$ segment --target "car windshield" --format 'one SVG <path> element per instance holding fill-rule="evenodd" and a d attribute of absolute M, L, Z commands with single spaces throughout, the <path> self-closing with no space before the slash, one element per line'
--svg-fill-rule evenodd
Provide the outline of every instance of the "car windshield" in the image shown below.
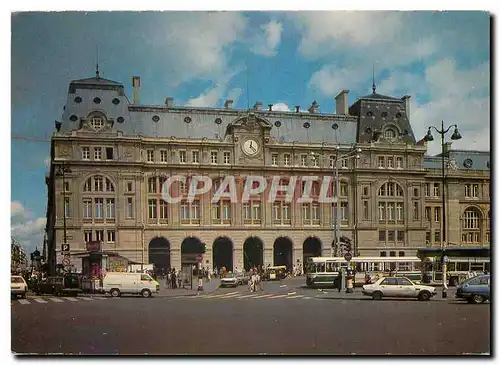
<path fill-rule="evenodd" d="M 22 277 L 11 277 L 11 283 L 24 283 L 24 281 Z"/>
<path fill-rule="evenodd" d="M 226 276 L 226 278 L 233 278 L 234 276 L 234 274 L 232 273 L 228 273 Z"/>

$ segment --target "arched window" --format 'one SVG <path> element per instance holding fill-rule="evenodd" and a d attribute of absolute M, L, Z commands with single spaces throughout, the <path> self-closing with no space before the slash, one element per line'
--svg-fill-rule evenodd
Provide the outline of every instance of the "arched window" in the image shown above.
<path fill-rule="evenodd" d="M 378 196 L 392 196 L 403 197 L 403 190 L 400 186 L 399 184 L 392 182 L 387 182 L 381 186 L 378 192 Z"/>
<path fill-rule="evenodd" d="M 90 125 L 96 130 L 98 130 L 102 129 L 104 125 L 104 121 L 102 117 L 101 117 L 96 116 L 92 117 L 90 121 Z"/>
<path fill-rule="evenodd" d="M 396 133 L 394 129 L 389 128 L 384 131 L 384 137 L 387 139 L 394 139 L 396 137 Z"/>
<path fill-rule="evenodd" d="M 461 234 L 462 242 L 467 243 L 477 243 L 481 241 L 481 229 L 482 221 L 480 212 L 477 208 L 473 207 L 468 207 L 464 212 L 462 216 L 462 232 Z"/>

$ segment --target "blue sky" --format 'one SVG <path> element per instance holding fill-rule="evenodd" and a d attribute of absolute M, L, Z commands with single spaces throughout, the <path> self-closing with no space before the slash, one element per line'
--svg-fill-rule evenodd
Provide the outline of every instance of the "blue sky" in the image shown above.
<path fill-rule="evenodd" d="M 350 102 L 371 92 L 373 65 L 379 93 L 399 97 L 408 94 L 412 96 L 410 119 L 416 136 L 424 136 L 428 125 L 438 125 L 442 119 L 448 124 L 458 123 L 463 139 L 454 143 L 454 148 L 488 150 L 490 146 L 490 35 L 489 14 L 484 12 L 187 12 L 17 13 L 12 16 L 11 75 L 11 135 L 50 140 L 55 120 L 61 118 L 69 82 L 74 79 L 91 77 L 95 74 L 96 48 L 98 44 L 101 76 L 124 84 L 127 94 L 131 100 L 131 78 L 135 75 L 141 76 L 141 104 L 163 104 L 167 96 L 175 97 L 175 105 L 222 106 L 227 98 L 234 99 L 236 108 L 245 108 L 259 101 L 285 110 L 297 105 L 306 110 L 314 99 L 319 103 L 321 112 L 334 113 L 334 98 L 341 89 L 350 89 Z M 30 250 L 41 245 L 45 221 L 46 193 L 44 178 L 50 143 L 13 140 L 11 144 L 12 167 L 11 184 L 11 233 Z M 430 143 L 429 154 L 438 153 L 439 143 Z"/>

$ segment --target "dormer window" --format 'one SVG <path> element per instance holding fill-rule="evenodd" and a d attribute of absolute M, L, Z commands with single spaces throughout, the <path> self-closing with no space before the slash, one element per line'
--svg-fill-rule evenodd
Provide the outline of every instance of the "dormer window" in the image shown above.
<path fill-rule="evenodd" d="M 384 133 L 384 137 L 387 139 L 394 139 L 396 136 L 396 132 L 392 129 L 386 129 Z"/>
<path fill-rule="evenodd" d="M 96 129 L 94 130 L 99 130 L 103 128 L 104 124 L 104 122 L 102 118 L 98 117 L 92 117 L 91 120 L 90 125 L 91 123 L 92 128 Z"/>

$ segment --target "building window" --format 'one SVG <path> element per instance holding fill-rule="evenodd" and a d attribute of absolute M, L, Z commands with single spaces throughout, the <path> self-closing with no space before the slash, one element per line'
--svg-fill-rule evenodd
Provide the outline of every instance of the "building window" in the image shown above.
<path fill-rule="evenodd" d="M 380 257 L 386 257 L 387 255 L 388 254 L 384 251 L 383 251 L 381 252 L 380 253 Z M 384 240 L 385 242 L 385 239 Z"/>
<path fill-rule="evenodd" d="M 198 220 L 200 219 L 199 208 L 199 202 L 200 201 L 196 200 L 191 203 L 191 214 L 192 220 Z"/>
<path fill-rule="evenodd" d="M 102 219 L 103 217 L 103 198 L 95 198 L 95 212 L 94 217 L 98 219 Z"/>
<path fill-rule="evenodd" d="M 312 156 L 313 167 L 319 167 L 319 161 L 320 157 L 316 154 Z"/>
<path fill-rule="evenodd" d="M 251 220 L 250 205 L 251 204 L 246 203 L 244 204 L 243 205 L 243 216 L 244 220 Z"/>
<path fill-rule="evenodd" d="M 390 157 L 388 157 L 387 160 L 387 167 L 391 169 L 394 168 L 394 160 L 392 156 Z"/>
<path fill-rule="evenodd" d="M 91 188 L 92 182 L 91 178 L 88 178 L 85 183 L 84 186 L 83 191 L 86 192 L 91 192 Z"/>
<path fill-rule="evenodd" d="M 435 238 L 434 236 L 435 239 L 434 242 L 440 242 L 441 240 L 441 235 L 439 231 L 436 231 L 434 234 Z"/>
<path fill-rule="evenodd" d="M 83 200 L 83 218 L 86 219 L 91 219 L 92 217 L 92 201 L 89 199 L 85 199 L 87 200 Z"/>
<path fill-rule="evenodd" d="M 384 133 L 384 137 L 387 139 L 394 139 L 396 135 L 395 131 L 392 129 L 386 129 Z"/>
<path fill-rule="evenodd" d="M 230 160 L 230 152 L 227 152 L 227 151 L 223 153 L 223 160 L 224 164 L 229 165 L 231 161 Z"/>
<path fill-rule="evenodd" d="M 219 202 L 215 203 L 212 204 L 212 217 L 213 223 L 220 223 L 221 215 L 221 211 L 220 200 Z"/>
<path fill-rule="evenodd" d="M 344 197 L 348 196 L 348 184 L 344 182 L 341 182 L 340 185 L 340 196 L 344 196 Z"/>
<path fill-rule="evenodd" d="M 160 220 L 167 220 L 168 218 L 168 206 L 166 202 L 162 199 L 159 200 Z"/>
<path fill-rule="evenodd" d="M 433 196 L 435 197 L 439 197 L 440 195 L 439 190 L 440 184 L 438 183 L 434 183 L 433 188 Z"/>
<path fill-rule="evenodd" d="M 378 167 L 380 168 L 384 168 L 385 166 L 385 160 L 384 156 L 379 156 L 378 159 Z"/>
<path fill-rule="evenodd" d="M 132 182 L 127 182 L 127 192 L 132 192 Z"/>
<path fill-rule="evenodd" d="M 153 194 L 157 192 L 156 183 L 156 177 L 152 177 L 148 179 L 148 191 L 151 195 L 152 192 Z"/>
<path fill-rule="evenodd" d="M 290 166 L 290 156 L 289 154 L 285 154 L 284 157 L 284 166 Z"/>
<path fill-rule="evenodd" d="M 477 184 L 473 184 L 472 187 L 472 197 L 474 198 L 478 198 L 479 194 L 479 185 Z"/>
<path fill-rule="evenodd" d="M 92 232 L 93 231 L 88 230 L 86 231 L 84 231 L 84 242 L 89 242 L 93 241 Z"/>
<path fill-rule="evenodd" d="M 168 157 L 167 150 L 160 150 L 160 162 L 165 163 L 167 163 L 167 159 Z"/>
<path fill-rule="evenodd" d="M 64 203 L 64 211 L 65 217 L 70 217 L 71 213 L 70 215 L 70 200 L 69 198 L 65 198 Z"/>
<path fill-rule="evenodd" d="M 413 191 L 413 196 L 416 198 L 420 197 L 419 196 L 419 190 L 418 188 L 414 188 Z"/>
<path fill-rule="evenodd" d="M 104 191 L 109 192 L 113 192 L 115 191 L 113 183 L 107 178 L 105 180 L 105 186 L 106 190 Z"/>
<path fill-rule="evenodd" d="M 280 224 L 281 222 L 281 203 L 277 202 L 279 203 L 274 202 L 276 203 L 273 203 L 273 219 L 274 223 Z"/>
<path fill-rule="evenodd" d="M 486 242 L 489 243 L 490 243 L 490 232 L 486 232 Z"/>
<path fill-rule="evenodd" d="M 282 205 L 282 210 L 283 224 L 284 224 L 288 225 L 291 224 L 291 218 L 290 214 L 291 210 L 291 205 L 288 203 L 286 203 Z"/>
<path fill-rule="evenodd" d="M 431 242 L 431 233 L 432 232 L 428 231 L 426 233 L 426 242 L 429 243 Z"/>
<path fill-rule="evenodd" d="M 91 121 L 90 123 L 92 127 L 96 130 L 100 130 L 104 125 L 104 122 L 102 118 L 97 117 L 93 117 L 92 119 L 91 117 Z"/>
<path fill-rule="evenodd" d="M 389 257 L 396 257 L 396 252 L 394 251 L 390 251 L 389 255 L 391 256 Z"/>
<path fill-rule="evenodd" d="M 465 197 L 470 198 L 472 195 L 471 188 L 471 184 L 465 184 Z"/>
<path fill-rule="evenodd" d="M 180 194 L 184 195 L 187 194 L 188 190 L 188 186 L 186 182 L 184 181 L 180 181 L 179 184 L 179 188 Z"/>
<path fill-rule="evenodd" d="M 106 199 L 106 218 L 111 218 L 111 219 L 115 218 L 115 199 L 113 198 L 110 198 Z"/>
<path fill-rule="evenodd" d="M 134 213 L 133 206 L 133 198 L 129 197 L 127 200 L 127 218 L 133 218 Z"/>
<path fill-rule="evenodd" d="M 200 162 L 199 159 L 199 151 L 192 151 L 192 163 L 197 164 Z"/>
<path fill-rule="evenodd" d="M 261 210 L 260 203 L 255 202 L 253 203 L 252 204 L 252 219 L 255 220 L 260 220 L 261 218 Z"/>
<path fill-rule="evenodd" d="M 341 167 L 344 168 L 348 168 L 348 159 L 342 159 L 341 162 Z"/>
<path fill-rule="evenodd" d="M 388 240 L 388 241 L 393 242 L 395 241 L 395 231 L 390 230 L 387 232 Z"/>
<path fill-rule="evenodd" d="M 405 231 L 397 231 L 397 241 L 404 241 Z M 399 256 L 405 256 L 403 255 L 405 254 L 401 255 Z"/>
<path fill-rule="evenodd" d="M 94 150 L 94 160 L 101 160 L 102 158 L 102 149 L 99 147 L 95 147 Z"/>
<path fill-rule="evenodd" d="M 363 196 L 369 196 L 369 187 L 367 186 L 363 186 Z"/>
<path fill-rule="evenodd" d="M 431 219 L 431 207 L 425 207 L 425 219 L 426 221 L 430 221 Z"/>
<path fill-rule="evenodd" d="M 218 152 L 216 151 L 211 151 L 211 163 L 213 164 L 217 164 L 218 162 Z"/>
<path fill-rule="evenodd" d="M 154 150 L 150 149 L 148 149 L 147 152 L 147 162 L 154 162 Z"/>
<path fill-rule="evenodd" d="M 476 209 L 472 208 L 467 208 L 463 214 L 462 219 L 462 228 L 465 229 L 479 229 L 480 227 L 480 218 L 478 213 Z"/>
<path fill-rule="evenodd" d="M 404 220 L 403 203 L 396 203 L 396 220 L 400 222 Z M 417 208 L 418 210 L 418 206 L 417 204 Z"/>
<path fill-rule="evenodd" d="M 401 157 L 396 157 L 396 168 L 399 169 L 403 169 L 403 158 Z"/>
<path fill-rule="evenodd" d="M 111 243 L 115 243 L 115 231 L 111 230 L 108 230 L 107 233 L 107 243 L 109 244 Z"/>
<path fill-rule="evenodd" d="M 387 203 L 387 220 L 389 221 L 393 221 L 394 219 L 394 203 Z"/>
<path fill-rule="evenodd" d="M 426 183 L 425 186 L 425 197 L 429 197 L 430 195 L 430 183 Z"/>
<path fill-rule="evenodd" d="M 64 190 L 65 192 L 69 192 L 70 190 L 70 186 L 68 181 L 65 181 L 64 184 Z"/>
<path fill-rule="evenodd" d="M 379 202 L 378 209 L 379 207 L 379 221 L 384 221 L 386 220 L 385 213 L 386 209 L 385 208 L 385 204 L 387 204 L 383 202 Z"/>
<path fill-rule="evenodd" d="M 319 204 L 315 203 L 312 203 L 311 206 L 311 214 L 312 224 L 315 225 L 319 225 L 320 223 L 320 213 Z"/>
<path fill-rule="evenodd" d="M 405 255 L 405 251 L 399 251 L 398 255 L 401 257 L 404 257 Z"/>
<path fill-rule="evenodd" d="M 304 154 L 300 156 L 301 160 L 301 166 L 305 167 L 306 165 L 307 167 L 307 155 Z"/>
<path fill-rule="evenodd" d="M 187 163 L 187 152 L 183 150 L 184 151 L 179 151 L 179 163 L 183 164 Z"/>
<path fill-rule="evenodd" d="M 413 218 L 414 220 L 418 220 L 419 218 L 419 202 L 414 202 L 413 211 Z"/>
<path fill-rule="evenodd" d="M 341 207 L 340 217 L 341 221 L 347 221 L 348 219 L 348 202 L 341 202 L 341 204 L 340 209 Z"/>
<path fill-rule="evenodd" d="M 96 230 L 96 240 L 98 241 L 102 241 L 100 242 L 104 241 L 104 230 Z"/>
<path fill-rule="evenodd" d="M 82 147 L 82 159 L 85 160 L 89 160 L 90 158 L 90 148 L 88 147 Z"/>
<path fill-rule="evenodd" d="M 369 220 L 369 207 L 368 202 L 369 201 L 365 200 L 363 202 L 363 219 L 365 220 Z"/>
<path fill-rule="evenodd" d="M 228 201 L 223 201 L 222 204 L 222 218 L 225 224 L 226 223 L 230 223 L 231 217 L 231 203 Z"/>
<path fill-rule="evenodd" d="M 148 202 L 148 218 L 151 219 L 156 219 L 157 217 L 157 200 L 155 199 L 149 199 Z"/>
<path fill-rule="evenodd" d="M 441 214 L 440 207 L 435 207 L 434 210 L 434 221 L 436 222 L 440 222 L 441 219 L 440 218 Z"/>
<path fill-rule="evenodd" d="M 272 154 L 272 166 L 278 166 L 278 155 L 276 154 Z"/>
<path fill-rule="evenodd" d="M 386 234 L 385 230 L 381 230 L 380 232 L 379 230 L 379 241 L 384 242 L 386 241 Z"/>
<path fill-rule="evenodd" d="M 106 159 L 109 160 L 113 160 L 113 147 L 106 147 Z"/>
<path fill-rule="evenodd" d="M 335 166 L 335 156 L 331 155 L 329 158 L 329 164 L 330 168 L 334 168 Z"/>

